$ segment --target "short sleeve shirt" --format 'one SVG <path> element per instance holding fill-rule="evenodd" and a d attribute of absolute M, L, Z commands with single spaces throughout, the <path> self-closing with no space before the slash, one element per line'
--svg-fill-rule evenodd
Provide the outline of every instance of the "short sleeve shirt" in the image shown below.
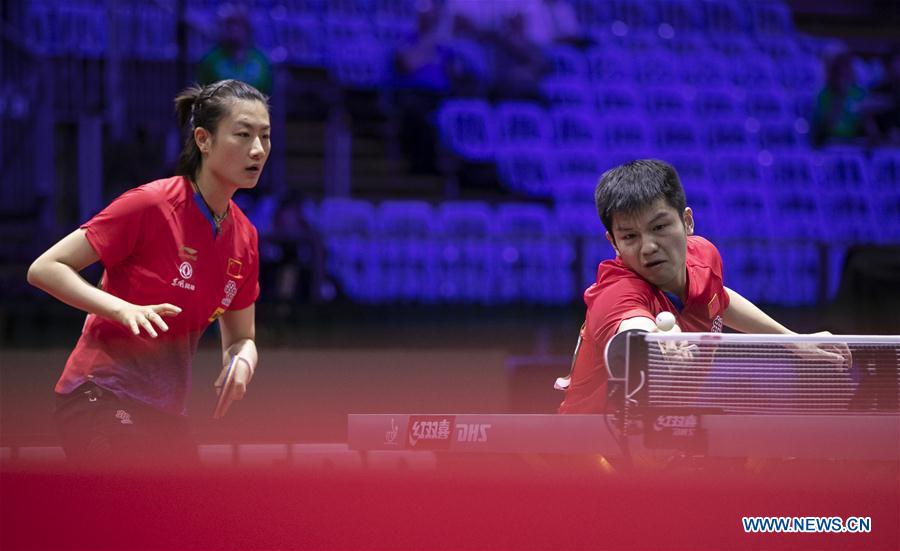
<path fill-rule="evenodd" d="M 122 398 L 137 401 L 167 412 L 184 414 L 189 389 L 192 359 L 202 334 L 208 326 L 226 311 L 243 309 L 252 305 L 258 296 L 258 239 L 256 230 L 234 202 L 230 202 L 229 213 L 217 231 L 208 208 L 186 178 L 174 177 L 153 182 L 128 191 L 83 225 L 88 241 L 97 253 L 105 269 L 100 285 L 103 290 L 133 304 L 142 305 L 169 303 L 182 308 L 180 315 L 165 318 L 169 332 L 158 331 L 158 338 L 151 338 L 143 330 L 138 337 L 122 324 L 91 314 L 87 316 L 81 335 L 55 388 L 57 393 L 67 394 L 84 382 L 90 381 Z"/>
<path fill-rule="evenodd" d="M 603 411 L 608 376 L 603 356 L 606 344 L 616 333 L 621 321 L 636 317 L 654 318 L 662 311 L 672 312 L 684 332 L 720 332 L 722 328 L 722 316 L 730 301 L 724 287 L 721 256 L 712 243 L 699 236 L 689 236 L 687 243 L 686 267 L 687 273 L 687 290 L 685 303 L 679 309 L 666 294 L 631 270 L 618 258 L 602 262 L 598 269 L 597 281 L 584 292 L 587 309 L 585 321 L 580 333 L 581 343 L 573 366 L 571 383 L 559 409 L 559 413 L 599 413 Z"/>

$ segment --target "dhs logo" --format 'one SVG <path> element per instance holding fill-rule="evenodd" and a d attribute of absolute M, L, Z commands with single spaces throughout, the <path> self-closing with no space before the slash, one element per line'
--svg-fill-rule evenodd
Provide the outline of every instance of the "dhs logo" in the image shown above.
<path fill-rule="evenodd" d="M 491 424 L 475 423 L 469 424 L 461 423 L 456 426 L 457 436 L 457 442 L 488 442 L 488 432 L 492 426 Z"/>
<path fill-rule="evenodd" d="M 450 438 L 455 428 L 455 416 L 410 416 L 408 424 L 407 437 L 407 447 L 416 449 L 443 450 L 449 449 Z"/>

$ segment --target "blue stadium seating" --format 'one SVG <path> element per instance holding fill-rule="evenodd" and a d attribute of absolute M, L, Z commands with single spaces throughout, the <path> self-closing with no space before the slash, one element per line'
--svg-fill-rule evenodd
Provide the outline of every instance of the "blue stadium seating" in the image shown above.
<path fill-rule="evenodd" d="M 782 96 L 772 92 L 754 91 L 748 93 L 744 100 L 744 110 L 747 115 L 758 119 L 764 122 L 778 122 L 785 114 L 785 108 Z"/>
<path fill-rule="evenodd" d="M 765 295 L 768 302 L 786 306 L 805 306 L 815 304 L 819 296 L 820 262 L 819 251 L 814 244 L 775 244 L 769 246 L 776 259 L 777 272 L 772 286 Z"/>
<path fill-rule="evenodd" d="M 439 263 L 439 246 L 435 236 L 435 214 L 428 202 L 409 200 L 395 200 L 382 202 L 377 211 L 377 228 L 375 254 L 378 260 L 382 297 L 387 300 L 406 302 L 415 301 L 436 302 L 441 291 L 436 283 Z"/>
<path fill-rule="evenodd" d="M 663 159 L 672 153 L 682 153 L 698 152 L 702 143 L 692 119 L 685 118 L 683 119 L 671 119 L 653 120 L 653 145 Z"/>
<path fill-rule="evenodd" d="M 757 194 L 762 186 L 762 179 L 761 168 L 755 155 L 749 154 L 724 154 L 712 158 L 709 163 L 710 171 L 713 180 L 720 189 L 734 189 L 751 191 Z"/>
<path fill-rule="evenodd" d="M 689 103 L 681 87 L 668 85 L 661 87 L 642 87 L 641 94 L 643 101 L 643 108 L 649 117 L 655 117 L 674 118 L 686 116 L 688 112 Z"/>
<path fill-rule="evenodd" d="M 850 151 L 833 150 L 824 152 L 816 166 L 817 170 L 816 178 L 819 185 L 824 191 L 850 191 L 863 193 L 868 189 L 867 180 L 867 166 L 864 158 L 860 152 Z"/>
<path fill-rule="evenodd" d="M 779 287 L 782 282 L 780 275 L 781 271 L 780 259 L 775 249 L 769 243 L 746 241 L 734 241 L 724 240 L 717 244 L 722 256 L 725 279 L 724 284 L 750 300 L 762 304 L 775 302 L 781 294 Z"/>
<path fill-rule="evenodd" d="M 602 157 L 606 159 L 613 159 L 617 155 L 625 155 L 633 159 L 647 156 L 652 152 L 648 135 L 648 130 L 644 121 L 640 119 L 616 117 L 604 117 L 599 121 L 600 131 L 600 152 Z"/>
<path fill-rule="evenodd" d="M 502 181 L 512 189 L 533 197 L 551 197 L 553 182 L 548 161 L 546 148 L 533 148 L 505 148 L 496 154 L 497 171 Z"/>
<path fill-rule="evenodd" d="M 738 115 L 738 108 L 732 91 L 724 88 L 705 88 L 698 91 L 694 97 L 692 104 L 694 113 L 701 121 L 705 121 L 713 122 L 734 117 Z"/>
<path fill-rule="evenodd" d="M 701 30 L 705 27 L 705 23 L 700 3 L 692 0 L 656 0 L 656 21 L 661 24 L 666 23 L 672 26 L 676 37 Z"/>
<path fill-rule="evenodd" d="M 544 98 L 551 106 L 558 107 L 579 109 L 592 107 L 594 98 L 593 92 L 588 82 L 583 81 L 561 80 L 549 78 L 543 80 L 541 84 L 541 91 Z"/>
<path fill-rule="evenodd" d="M 605 117 L 610 116 L 616 117 L 629 116 L 639 111 L 641 107 L 637 89 L 628 86 L 603 84 L 594 86 L 595 105 L 599 114 Z"/>
<path fill-rule="evenodd" d="M 623 83 L 632 82 L 634 69 L 631 57 L 626 55 L 623 51 L 611 48 L 595 48 L 589 49 L 586 53 L 592 82 L 596 84 Z"/>
<path fill-rule="evenodd" d="M 374 302 L 379 300 L 380 283 L 377 260 L 373 255 L 373 241 L 375 229 L 375 215 L 372 205 L 364 201 L 341 198 L 323 199 L 318 211 L 317 222 L 326 244 L 328 269 L 339 281 L 345 293 L 352 299 L 364 302 Z"/>
<path fill-rule="evenodd" d="M 786 3 L 773 1 L 752 1 L 745 4 L 750 8 L 752 27 L 756 35 L 760 37 L 760 43 L 774 36 L 790 36 L 794 33 L 793 18 L 789 7 Z"/>
<path fill-rule="evenodd" d="M 493 210 L 486 203 L 471 201 L 449 201 L 441 204 L 437 209 L 441 248 L 439 289 L 443 300 L 450 302 L 476 302 L 485 304 L 493 302 L 495 262 L 497 257 L 495 243 L 495 218 Z"/>
<path fill-rule="evenodd" d="M 560 108 L 554 108 L 550 113 L 553 129 L 553 139 L 556 147 L 563 149 L 595 149 L 598 143 L 597 134 L 597 124 L 592 111 L 584 109 L 578 110 Z"/>
<path fill-rule="evenodd" d="M 485 161 L 491 159 L 494 154 L 494 146 L 491 129 L 491 113 L 489 105 L 484 100 L 470 99 L 454 99 L 443 102 L 439 110 L 437 117 L 441 135 L 450 149 L 465 159 L 473 161 Z"/>
<path fill-rule="evenodd" d="M 496 126 L 495 141 L 497 148 L 532 148 L 539 149 L 547 146 L 551 139 L 551 129 L 546 112 L 535 103 L 521 102 L 502 102 L 495 107 L 494 118 Z"/>
<path fill-rule="evenodd" d="M 765 123 L 761 124 L 759 134 L 759 143 L 761 147 L 770 151 L 797 151 L 805 141 L 802 134 L 798 133 L 795 123 L 789 122 L 777 122 L 775 123 Z"/>
<path fill-rule="evenodd" d="M 732 118 L 708 123 L 706 127 L 705 144 L 711 152 L 726 153 L 751 153 L 756 151 L 755 135 L 748 133 L 744 119 Z"/>
<path fill-rule="evenodd" d="M 517 204 L 503 204 L 497 211 L 497 229 L 500 242 L 497 297 L 502 302 L 521 301 L 536 303 L 558 303 L 570 300 L 574 293 L 571 269 L 575 256 L 571 242 L 561 237 L 551 217 L 545 208 L 537 205 Z"/>
<path fill-rule="evenodd" d="M 548 77 L 561 82 L 572 82 L 579 83 L 589 81 L 589 74 L 587 60 L 582 51 L 571 46 L 561 45 L 555 45 L 546 49 L 545 53 L 551 65 L 551 71 Z"/>

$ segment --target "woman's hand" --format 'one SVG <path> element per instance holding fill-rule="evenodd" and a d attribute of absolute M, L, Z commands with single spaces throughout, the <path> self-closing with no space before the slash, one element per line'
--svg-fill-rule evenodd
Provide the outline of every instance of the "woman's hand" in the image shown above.
<path fill-rule="evenodd" d="M 164 332 L 168 331 L 169 327 L 162 318 L 178 315 L 182 310 L 178 307 L 169 303 L 141 306 L 128 303 L 114 313 L 114 320 L 129 328 L 135 336 L 139 335 L 142 329 L 151 337 L 155 339 L 158 335 L 156 328 Z"/>

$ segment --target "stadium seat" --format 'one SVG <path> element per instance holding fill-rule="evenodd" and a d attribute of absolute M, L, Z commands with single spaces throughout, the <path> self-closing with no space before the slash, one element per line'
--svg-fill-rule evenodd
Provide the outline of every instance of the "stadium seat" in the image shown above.
<path fill-rule="evenodd" d="M 728 80 L 732 85 L 740 89 L 749 90 L 764 90 L 772 88 L 774 84 L 773 69 L 769 60 L 766 56 L 759 54 L 752 54 L 744 58 L 737 58 L 727 65 L 726 72 Z"/>
<path fill-rule="evenodd" d="M 794 32 L 793 19 L 789 5 L 780 1 L 756 1 L 747 3 L 750 9 L 752 27 L 756 35 L 760 37 L 761 42 L 773 37 L 792 36 Z"/>
<path fill-rule="evenodd" d="M 665 23 L 672 26 L 676 37 L 702 30 L 705 25 L 703 12 L 700 3 L 690 0 L 656 0 L 656 13 L 655 18 L 658 23 Z"/>
<path fill-rule="evenodd" d="M 563 82 L 573 82 L 578 83 L 587 82 L 590 78 L 587 64 L 587 60 L 584 54 L 579 50 L 571 46 L 556 44 L 546 49 L 545 54 L 549 61 L 551 66 L 551 70 L 548 78 Z"/>
<path fill-rule="evenodd" d="M 595 105 L 598 113 L 605 117 L 609 116 L 616 117 L 628 116 L 637 112 L 641 107 L 639 100 L 638 90 L 629 86 L 603 84 L 605 85 L 595 85 L 593 89 L 594 91 Z"/>
<path fill-rule="evenodd" d="M 610 48 L 600 48 L 596 47 L 590 49 L 586 52 L 591 80 L 596 85 L 615 83 L 632 83 L 633 75 L 632 57 L 622 50 Z"/>
<path fill-rule="evenodd" d="M 712 152 L 747 153 L 756 152 L 756 136 L 747 130 L 744 119 L 723 119 L 718 121 L 708 123 L 706 127 L 705 144 Z"/>
<path fill-rule="evenodd" d="M 490 122 L 492 118 L 490 108 L 485 101 L 474 99 L 454 99 L 443 102 L 439 109 L 437 116 L 440 133 L 444 141 L 451 150 L 467 160 L 474 161 L 488 161 L 494 156 L 494 146 L 491 134 Z"/>
<path fill-rule="evenodd" d="M 778 60 L 774 65 L 774 76 L 781 85 L 786 89 L 813 95 L 822 87 L 824 80 L 823 62 L 817 57 L 801 52 L 792 57 Z"/>
<path fill-rule="evenodd" d="M 440 232 L 440 270 L 438 287 L 443 300 L 450 302 L 469 302 L 488 303 L 493 302 L 494 282 L 495 278 L 494 271 L 496 257 L 494 212 L 488 204 L 474 201 L 447 201 L 438 206 L 438 225 Z"/>
<path fill-rule="evenodd" d="M 695 233 L 715 242 L 721 234 L 719 224 L 719 219 L 720 215 L 717 211 L 718 196 L 710 187 L 694 186 L 686 187 L 686 205 L 692 209 L 695 225 Z"/>
<path fill-rule="evenodd" d="M 677 59 L 673 56 L 662 50 L 647 55 L 636 60 L 633 70 L 633 74 L 634 82 L 642 87 L 651 86 L 669 86 L 676 81 L 679 73 L 677 67 Z"/>
<path fill-rule="evenodd" d="M 495 107 L 494 118 L 496 126 L 495 141 L 497 148 L 530 148 L 543 148 L 551 141 L 551 129 L 546 112 L 538 104 L 525 102 L 502 102 Z"/>
<path fill-rule="evenodd" d="M 324 66 L 326 54 L 326 36 L 320 19 L 315 16 L 294 15 L 273 21 L 273 30 L 277 42 L 287 50 L 287 59 L 296 64 L 311 66 Z"/>
<path fill-rule="evenodd" d="M 731 91 L 723 88 L 705 88 L 698 91 L 694 98 L 692 103 L 693 111 L 700 121 L 704 121 L 713 122 L 735 117 L 738 113 L 737 103 Z"/>
<path fill-rule="evenodd" d="M 680 87 L 671 85 L 671 82 L 668 86 L 652 88 L 645 87 L 641 89 L 643 108 L 649 117 L 677 118 L 678 117 L 686 116 L 688 111 L 688 101 L 685 95 L 685 91 Z"/>
<path fill-rule="evenodd" d="M 712 179 L 709 172 L 705 156 L 692 154 L 677 153 L 670 155 L 666 155 L 665 160 L 671 164 L 677 171 L 684 187 L 686 191 L 696 188 L 700 188 L 709 189 L 712 185 Z"/>
<path fill-rule="evenodd" d="M 550 158 L 551 166 L 549 170 L 552 178 L 552 193 L 556 203 L 568 203 L 573 202 L 591 204 L 593 200 L 593 192 L 601 174 L 607 167 L 602 167 L 596 151 L 592 150 L 561 149 L 553 152 Z"/>
<path fill-rule="evenodd" d="M 329 58 L 330 68 L 337 81 L 349 88 L 376 88 L 387 82 L 389 73 L 388 62 L 389 52 L 384 49 L 380 41 L 373 35 L 331 44 Z"/>
<path fill-rule="evenodd" d="M 370 203 L 353 199 L 331 198 L 323 200 L 319 208 L 318 225 L 326 244 L 328 269 L 339 281 L 346 294 L 352 299 L 367 302 L 377 301 L 380 287 L 378 262 L 374 256 L 372 246 L 375 228 L 375 220 L 374 209 Z"/>
<path fill-rule="evenodd" d="M 670 153 L 686 153 L 698 151 L 701 142 L 696 127 L 691 119 L 653 119 L 652 125 L 653 135 L 653 146 L 662 158 L 667 158 Z"/>
<path fill-rule="evenodd" d="M 566 149 L 594 149 L 597 145 L 597 123 L 592 111 L 585 109 L 576 110 L 572 109 L 554 108 L 550 113 L 553 129 L 553 141 L 557 148 Z"/>
<path fill-rule="evenodd" d="M 886 148 L 873 150 L 871 160 L 868 166 L 868 182 L 870 190 L 877 192 L 897 190 L 900 186 L 900 150 Z"/>
<path fill-rule="evenodd" d="M 845 189 L 838 190 L 821 188 L 819 192 L 820 214 L 824 237 L 828 242 L 841 244 L 850 243 L 876 243 L 880 241 L 879 228 L 879 220 L 877 220 L 868 195 L 855 190 Z"/>
<path fill-rule="evenodd" d="M 746 298 L 758 304 L 767 304 L 775 301 L 779 293 L 778 288 L 781 283 L 780 273 L 781 267 L 780 260 L 769 242 L 740 241 L 724 241 L 717 245 L 722 257 L 725 276 L 725 285 L 733 289 Z"/>
<path fill-rule="evenodd" d="M 781 239 L 814 242 L 822 239 L 824 235 L 819 208 L 819 198 L 812 187 L 804 189 L 786 187 L 784 188 L 772 187 L 769 192 L 769 199 L 771 208 L 772 222 L 777 230 L 777 234 Z"/>
<path fill-rule="evenodd" d="M 710 35 L 716 37 L 726 37 L 743 36 L 747 34 L 750 28 L 750 21 L 748 15 L 741 4 L 733 0 L 722 0 L 720 1 L 708 1 L 699 3 L 703 9 L 705 28 Z"/>
<path fill-rule="evenodd" d="M 544 79 L 541 83 L 541 91 L 543 97 L 550 106 L 576 109 L 591 108 L 593 103 L 593 92 L 588 82 L 562 81 L 555 79 Z"/>
<path fill-rule="evenodd" d="M 747 94 L 744 100 L 744 111 L 747 116 L 753 117 L 762 122 L 776 122 L 785 115 L 785 109 L 783 99 L 780 95 L 772 92 L 752 91 Z"/>
<path fill-rule="evenodd" d="M 770 151 L 794 151 L 801 147 L 805 142 L 805 138 L 797 130 L 796 124 L 789 122 L 778 122 L 774 123 L 762 123 L 758 134 L 760 146 Z"/>
<path fill-rule="evenodd" d="M 439 289 L 434 283 L 439 264 L 439 248 L 435 230 L 435 215 L 432 208 L 427 202 L 411 200 L 394 200 L 382 202 L 377 211 L 377 244 L 375 254 L 381 268 L 382 296 L 387 300 L 434 302 L 439 296 Z"/>
<path fill-rule="evenodd" d="M 823 190 L 834 191 L 853 191 L 859 193 L 863 193 L 868 190 L 866 163 L 861 153 L 852 151 L 826 151 L 822 156 L 820 162 L 816 164 L 817 171 L 816 178 L 819 185 Z"/>
<path fill-rule="evenodd" d="M 715 156 L 709 163 L 711 176 L 716 185 L 722 189 L 736 189 L 757 193 L 762 186 L 762 178 L 760 166 L 755 155 L 745 154 L 728 154 Z"/>
<path fill-rule="evenodd" d="M 552 218 L 544 207 L 538 205 L 518 204 L 506 204 L 499 206 L 497 214 L 497 227 L 500 249 L 498 275 L 498 298 L 505 302 L 523 300 L 527 302 L 548 304 L 568 302 L 575 295 L 570 271 L 575 258 L 571 242 L 560 235 Z"/>
<path fill-rule="evenodd" d="M 552 193 L 552 180 L 547 157 L 548 153 L 546 148 L 505 148 L 497 153 L 496 157 L 497 169 L 501 182 L 510 189 L 524 194 L 531 197 L 550 197 Z"/>
<path fill-rule="evenodd" d="M 769 189 L 796 191 L 811 194 L 817 187 L 812 164 L 810 162 L 808 155 L 799 152 L 791 154 L 782 152 L 773 156 L 773 162 L 766 170 L 765 176 Z"/>
<path fill-rule="evenodd" d="M 648 135 L 648 130 L 644 121 L 640 119 L 615 117 L 603 117 L 598 122 L 600 129 L 599 133 L 600 139 L 600 155 L 607 159 L 615 159 L 616 154 L 624 154 L 633 159 L 647 156 L 651 154 Z M 615 164 L 613 160 L 610 165 Z"/>

